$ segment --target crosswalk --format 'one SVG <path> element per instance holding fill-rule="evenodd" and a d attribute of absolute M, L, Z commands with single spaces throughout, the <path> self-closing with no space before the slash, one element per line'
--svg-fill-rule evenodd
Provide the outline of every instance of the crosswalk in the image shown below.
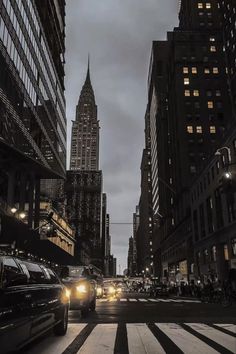
<path fill-rule="evenodd" d="M 132 302 L 151 303 L 156 303 L 160 302 L 167 303 L 201 303 L 201 301 L 200 300 L 192 299 L 173 299 L 169 298 L 165 299 L 161 298 L 122 298 L 117 298 L 113 297 L 115 298 L 105 298 L 97 299 L 97 303 L 116 302 L 128 302 L 132 303 Z"/>
<path fill-rule="evenodd" d="M 42 341 L 25 353 L 28 354 L 123 354 L 177 354 L 181 353 L 192 354 L 209 354 L 224 353 L 222 354 L 236 353 L 236 324 L 231 324 L 177 323 L 104 323 L 100 324 L 88 323 L 80 323 L 76 324 L 69 324 L 67 334 L 63 337 L 45 337 Z"/>

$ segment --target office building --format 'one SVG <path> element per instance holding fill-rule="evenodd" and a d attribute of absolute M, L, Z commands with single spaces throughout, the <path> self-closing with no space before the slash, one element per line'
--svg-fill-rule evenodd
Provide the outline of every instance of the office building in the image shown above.
<path fill-rule="evenodd" d="M 27 245 L 23 238 L 32 237 L 30 230 L 38 227 L 40 218 L 40 185 L 42 181 L 47 179 L 56 180 L 65 177 L 66 153 L 66 126 L 64 86 L 65 20 L 65 0 L 52 1 L 40 0 L 15 1 L 1 0 L 0 5 L 0 152 L 1 214 L 2 224 L 7 229 L 2 231 L 7 239 L 3 242 L 12 242 L 14 238 L 22 238 L 15 241 L 20 246 Z M 8 224 L 15 225 L 16 232 L 12 234 L 7 233 Z"/>

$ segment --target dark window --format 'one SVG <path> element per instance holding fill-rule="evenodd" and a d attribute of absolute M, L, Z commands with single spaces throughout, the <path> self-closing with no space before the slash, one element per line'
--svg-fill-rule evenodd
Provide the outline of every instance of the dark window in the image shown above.
<path fill-rule="evenodd" d="M 204 210 L 204 206 L 202 203 L 199 208 L 200 222 L 200 228 L 201 232 L 200 233 L 202 238 L 206 236 L 205 225 L 205 219 Z"/>
<path fill-rule="evenodd" d="M 3 280 L 3 286 L 7 286 L 6 287 L 15 285 L 19 285 L 18 281 L 19 277 L 22 273 L 15 261 L 11 258 L 4 258 L 3 265 L 4 263 Z"/>
<path fill-rule="evenodd" d="M 23 261 L 22 264 L 24 264 L 26 267 L 29 273 L 30 277 L 29 282 L 32 283 L 41 283 L 42 281 L 45 282 L 46 278 L 43 272 L 43 271 L 38 264 L 27 262 Z"/>
<path fill-rule="evenodd" d="M 206 204 L 207 217 L 208 225 L 208 232 L 211 233 L 214 231 L 213 218 L 213 212 L 212 208 L 213 209 L 212 199 L 210 196 L 208 199 L 207 197 Z"/>
<path fill-rule="evenodd" d="M 215 192 L 215 202 L 216 218 L 216 222 L 217 228 L 220 228 L 224 226 L 223 212 L 222 203 L 222 199 L 221 194 L 219 189 L 216 189 Z"/>
<path fill-rule="evenodd" d="M 195 237 L 195 241 L 198 241 L 199 239 L 199 235 L 198 220 L 198 214 L 197 210 L 194 210 L 193 215 L 194 232 Z"/>
<path fill-rule="evenodd" d="M 57 275 L 56 275 L 54 271 L 53 271 L 49 268 L 47 268 L 47 270 L 49 274 L 51 279 L 51 283 L 56 284 L 60 283 L 59 282 L 59 279 Z"/>

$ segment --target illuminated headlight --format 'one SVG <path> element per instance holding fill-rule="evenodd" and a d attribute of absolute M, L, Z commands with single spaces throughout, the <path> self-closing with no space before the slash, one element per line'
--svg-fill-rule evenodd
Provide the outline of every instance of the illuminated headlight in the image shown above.
<path fill-rule="evenodd" d="M 71 292 L 70 290 L 66 288 L 65 291 L 65 297 L 70 298 Z"/>
<path fill-rule="evenodd" d="M 87 292 L 86 286 L 82 284 L 80 286 L 79 284 L 76 288 L 77 292 L 81 294 L 83 294 Z"/>
<path fill-rule="evenodd" d="M 67 304 L 70 300 L 71 291 L 69 289 L 65 288 L 63 291 L 62 296 L 62 302 L 63 304 Z"/>
<path fill-rule="evenodd" d="M 114 294 L 115 292 L 115 288 L 112 286 L 110 286 L 108 290 L 109 294 Z"/>
<path fill-rule="evenodd" d="M 97 296 L 101 296 L 102 294 L 102 287 L 97 287 L 96 292 Z"/>

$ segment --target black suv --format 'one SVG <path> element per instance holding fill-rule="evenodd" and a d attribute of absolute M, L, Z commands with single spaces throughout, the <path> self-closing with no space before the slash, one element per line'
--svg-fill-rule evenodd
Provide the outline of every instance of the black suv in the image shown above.
<path fill-rule="evenodd" d="M 70 292 L 70 309 L 76 309 L 81 310 L 82 317 L 84 317 L 88 314 L 89 310 L 94 311 L 96 307 L 96 284 L 97 286 L 96 280 L 97 276 L 93 274 L 93 270 L 88 267 L 84 266 L 64 266 L 61 271 L 61 277 L 62 281 Z"/>
<path fill-rule="evenodd" d="M 67 330 L 68 320 L 69 294 L 67 289 L 61 282 L 53 270 L 44 265 L 37 263 L 9 256 L 0 256 L 0 333 L 1 353 L 5 353 L 11 351 L 20 349 L 28 343 L 52 327 L 56 335 L 64 335 Z"/>

